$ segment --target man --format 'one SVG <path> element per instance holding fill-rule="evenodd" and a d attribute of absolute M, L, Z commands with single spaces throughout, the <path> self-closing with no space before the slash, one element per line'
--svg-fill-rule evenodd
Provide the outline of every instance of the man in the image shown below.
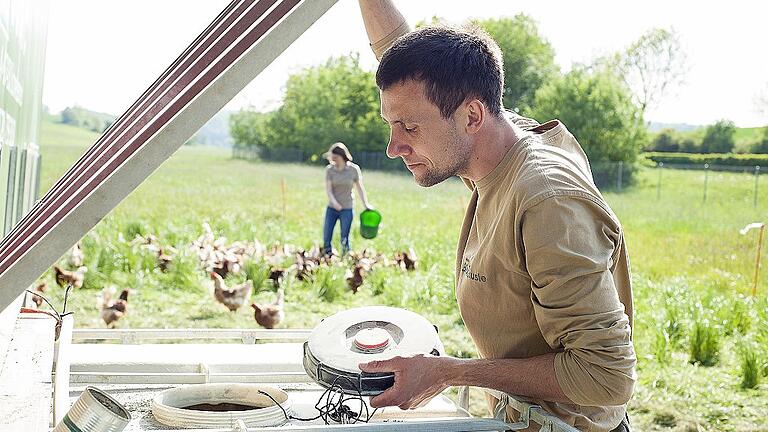
<path fill-rule="evenodd" d="M 478 349 L 481 359 L 420 356 L 360 364 L 364 372 L 395 372 L 395 385 L 370 401 L 373 406 L 417 407 L 450 386 L 478 386 L 516 395 L 551 412 L 582 431 L 629 431 L 626 405 L 634 387 L 636 358 L 631 338 L 632 297 L 628 259 L 621 225 L 595 186 L 586 157 L 573 136 L 558 121 L 541 125 L 502 110 L 503 74 L 500 49 L 490 37 L 479 30 L 426 27 L 409 34 L 404 19 L 389 0 L 359 0 L 372 48 L 381 61 L 375 78 L 381 94 L 381 115 L 392 129 L 386 155 L 401 158 L 419 185 L 429 187 L 457 175 L 473 190 L 461 232 L 456 261 L 456 295 L 463 320 Z M 509 418 L 517 414 L 509 407 Z"/>

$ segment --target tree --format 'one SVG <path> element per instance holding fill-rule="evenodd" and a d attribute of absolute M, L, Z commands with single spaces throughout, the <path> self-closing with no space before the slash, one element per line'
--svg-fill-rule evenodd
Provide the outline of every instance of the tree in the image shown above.
<path fill-rule="evenodd" d="M 622 161 L 631 163 L 635 162 L 645 137 L 645 130 L 642 124 L 642 113 L 633 102 L 630 92 L 619 77 L 605 70 L 599 71 L 576 68 L 561 78 L 546 84 L 536 92 L 532 116 L 541 121 L 557 118 L 564 123 L 579 141 L 592 162 Z"/>
<path fill-rule="evenodd" d="M 664 129 L 656 136 L 652 142 L 650 150 L 654 151 L 665 152 L 677 152 L 680 148 L 677 138 L 676 138 L 674 130 L 670 129 Z"/>
<path fill-rule="evenodd" d="M 682 140 L 680 144 L 680 151 L 688 153 L 702 153 L 701 145 L 691 138 L 687 138 Z"/>
<path fill-rule="evenodd" d="M 61 123 L 76 126 L 80 126 L 83 122 L 83 114 L 82 110 L 78 107 L 67 107 L 63 109 L 60 115 L 61 117 Z"/>
<path fill-rule="evenodd" d="M 373 73 L 360 68 L 357 55 L 330 59 L 323 65 L 308 68 L 289 77 L 282 106 L 275 111 L 264 115 L 246 111 L 234 115 L 230 122 L 231 132 L 236 145 L 255 145 L 264 147 L 268 150 L 295 149 L 301 150 L 307 158 L 313 154 L 318 155 L 325 151 L 331 143 L 338 141 L 345 142 L 353 153 L 357 151 L 381 151 L 387 143 L 389 129 L 380 118 L 379 93 L 375 83 Z"/>
<path fill-rule="evenodd" d="M 735 143 L 734 137 L 736 130 L 736 128 L 733 122 L 728 120 L 721 120 L 707 127 L 702 143 L 702 151 L 709 153 L 728 153 L 733 150 Z"/>
<path fill-rule="evenodd" d="M 554 61 L 554 51 L 549 42 L 540 35 L 535 21 L 522 13 L 512 18 L 507 18 L 480 20 L 473 22 L 492 36 L 499 46 L 502 52 L 505 78 L 503 100 L 504 107 L 526 114 L 530 113 L 536 90 L 559 75 L 559 69 Z"/>
<path fill-rule="evenodd" d="M 632 91 L 634 98 L 640 109 L 641 113 L 645 114 L 648 108 L 656 106 L 662 98 L 675 88 L 683 84 L 688 67 L 686 54 L 681 44 L 679 35 L 672 29 L 653 28 L 644 34 L 622 52 L 602 61 L 615 69 Z"/>
<path fill-rule="evenodd" d="M 274 113 L 263 113 L 257 112 L 252 109 L 242 109 L 238 112 L 232 114 L 229 118 L 229 122 L 230 134 L 233 140 L 235 147 L 240 147 L 263 146 L 267 145 L 266 138 L 268 135 L 266 128 L 267 123 Z"/>

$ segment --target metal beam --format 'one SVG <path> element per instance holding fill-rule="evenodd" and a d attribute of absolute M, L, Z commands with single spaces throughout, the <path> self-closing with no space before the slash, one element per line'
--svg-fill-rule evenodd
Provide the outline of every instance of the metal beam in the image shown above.
<path fill-rule="evenodd" d="M 88 160 L 92 155 L 85 155 L 0 244 L 0 311 L 4 308 L 140 184 L 228 102 L 235 96 L 338 0 L 282 0 L 262 17 L 255 17 L 252 22 L 230 27 L 230 31 L 238 31 L 239 35 L 219 56 L 211 58 L 203 56 L 194 64 L 205 68 L 199 70 L 189 66 L 181 77 L 192 75 L 192 80 L 182 87 L 179 80 L 165 84 L 168 90 L 156 99 L 154 105 L 136 114 L 137 118 L 123 129 L 121 135 L 110 135 L 110 131 L 120 129 L 118 123 L 131 117 L 124 115 L 104 136 L 114 138 L 110 143 L 101 142 L 97 159 Z M 141 106 L 142 99 L 148 98 L 154 85 L 128 111 Z"/>

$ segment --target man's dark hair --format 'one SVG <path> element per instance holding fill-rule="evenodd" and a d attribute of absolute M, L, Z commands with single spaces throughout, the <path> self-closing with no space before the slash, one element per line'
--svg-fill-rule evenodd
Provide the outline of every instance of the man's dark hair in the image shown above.
<path fill-rule="evenodd" d="M 463 102 L 472 96 L 480 100 L 493 115 L 499 116 L 502 110 L 503 74 L 503 67 L 500 49 L 493 39 L 485 32 L 475 27 L 427 26 L 401 37 L 384 53 L 376 74 L 376 83 L 380 89 L 385 90 L 391 86 L 411 79 L 424 82 L 427 98 L 439 108 L 443 117 L 448 119 Z"/>

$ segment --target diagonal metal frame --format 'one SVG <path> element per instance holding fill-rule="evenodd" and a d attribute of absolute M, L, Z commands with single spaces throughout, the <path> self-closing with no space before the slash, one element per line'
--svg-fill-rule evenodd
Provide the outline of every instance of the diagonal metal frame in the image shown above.
<path fill-rule="evenodd" d="M 70 169 L 0 244 L 0 311 L 8 306 L 18 295 L 138 186 L 229 101 L 235 96 L 331 7 L 338 0 L 234 0 L 161 76 Z"/>

